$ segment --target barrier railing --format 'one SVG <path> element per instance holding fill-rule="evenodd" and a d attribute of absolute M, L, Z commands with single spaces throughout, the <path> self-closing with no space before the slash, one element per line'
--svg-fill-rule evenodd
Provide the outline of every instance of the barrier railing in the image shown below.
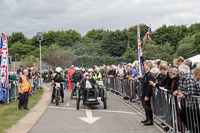
<path fill-rule="evenodd" d="M 18 80 L 10 80 L 9 83 L 8 87 L 9 89 L 9 100 L 12 101 L 16 101 L 18 98 L 19 93 L 18 92 Z M 30 94 L 33 95 L 38 92 L 37 91 L 37 90 L 42 87 L 43 81 L 43 79 L 39 78 L 41 79 L 30 79 L 30 84 L 32 88 L 32 92 L 31 90 Z"/>
<path fill-rule="evenodd" d="M 154 118 L 158 119 L 160 121 L 166 126 L 168 127 L 168 132 L 172 131 L 174 132 L 181 133 L 179 132 L 184 133 L 187 131 L 191 131 L 194 133 L 200 133 L 199 131 L 200 123 L 200 96 L 193 96 L 187 97 L 184 101 L 180 107 L 180 99 L 171 95 L 172 94 L 168 94 L 162 90 L 155 88 L 153 90 L 152 103 L 152 107 L 154 114 Z M 142 89 L 142 85 L 138 80 L 134 79 L 131 80 L 127 79 L 121 79 L 120 77 L 116 77 L 114 78 L 105 78 L 105 87 L 115 93 L 119 95 L 124 97 L 124 99 L 129 100 L 131 101 L 129 102 L 134 102 L 139 100 L 141 99 Z M 182 111 L 183 112 L 184 112 L 183 108 L 187 108 L 185 110 L 185 115 L 184 113 L 182 120 L 180 116 Z M 194 106 L 188 107 L 189 102 L 193 102 Z M 187 118 L 186 122 L 183 122 L 183 118 Z"/>

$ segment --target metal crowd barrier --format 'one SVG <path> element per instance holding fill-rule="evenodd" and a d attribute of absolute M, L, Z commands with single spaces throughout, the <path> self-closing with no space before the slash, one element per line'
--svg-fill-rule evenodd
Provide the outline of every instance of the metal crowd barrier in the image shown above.
<path fill-rule="evenodd" d="M 18 80 L 10 80 L 9 85 L 8 83 L 9 95 L 9 100 L 12 101 L 17 101 L 19 93 L 18 92 Z M 44 79 L 39 78 L 41 79 L 30 79 L 30 84 L 32 88 L 32 92 L 31 90 L 30 94 L 33 95 L 36 93 L 37 93 L 38 89 L 42 88 L 43 80 Z"/>
<path fill-rule="evenodd" d="M 199 131 L 200 125 L 200 96 L 191 96 L 185 99 L 181 106 L 180 105 L 180 100 L 173 96 L 159 89 L 154 88 L 153 90 L 152 103 L 152 107 L 154 114 L 154 118 L 156 118 L 160 121 L 167 127 L 168 127 L 168 132 L 172 131 L 174 132 L 181 133 L 185 133 L 186 131 L 190 131 L 193 133 L 200 133 Z M 141 99 L 142 89 L 142 85 L 138 80 L 132 79 L 133 80 L 125 79 L 120 79 L 120 77 L 110 78 L 106 77 L 108 78 L 105 78 L 105 86 L 107 89 L 112 91 L 121 96 L 126 97 L 126 100 L 130 100 L 130 102 L 134 102 L 139 100 Z M 186 107 L 186 112 L 183 117 L 187 118 L 188 123 L 184 123 L 179 114 L 184 111 L 181 110 L 185 108 L 183 107 Z M 188 103 L 192 101 L 196 103 L 195 106 L 188 107 Z"/>
<path fill-rule="evenodd" d="M 180 133 L 178 132 L 183 132 L 183 133 L 188 131 L 194 133 L 200 133 L 200 96 L 191 95 L 191 96 L 186 97 L 185 99 L 181 99 L 181 100 L 176 98 L 172 99 L 178 104 L 172 104 L 172 107 L 176 109 L 178 109 L 178 116 L 176 112 L 172 113 L 174 114 L 173 117 L 175 120 L 173 124 L 173 128 L 175 132 Z"/>

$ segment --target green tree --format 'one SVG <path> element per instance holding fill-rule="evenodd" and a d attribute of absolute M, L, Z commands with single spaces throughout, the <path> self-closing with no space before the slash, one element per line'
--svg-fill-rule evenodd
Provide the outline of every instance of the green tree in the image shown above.
<path fill-rule="evenodd" d="M 7 40 L 8 38 L 8 47 L 10 47 L 16 42 L 20 42 L 24 44 L 25 44 L 25 43 L 27 39 L 23 33 L 21 32 L 13 32 L 11 36 L 8 36 Z"/>

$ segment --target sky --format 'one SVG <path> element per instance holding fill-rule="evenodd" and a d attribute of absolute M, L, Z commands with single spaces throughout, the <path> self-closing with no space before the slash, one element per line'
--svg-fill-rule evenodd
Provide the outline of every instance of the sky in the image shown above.
<path fill-rule="evenodd" d="M 56 31 L 61 30 L 66 30 L 73 29 L 84 35 L 90 30 L 95 29 L 117 30 L 118 29 L 122 30 L 142 23 L 147 25 L 151 24 L 152 30 L 154 30 L 160 27 L 164 24 L 168 26 L 171 25 L 185 25 L 189 26 L 192 24 L 200 22 L 200 0 L 1 0 L 0 7 L 0 32 L 4 32 L 8 35 L 10 35 L 14 32 L 23 32 L 27 38 L 31 38 L 37 34 L 37 32 L 47 32 L 52 30 Z"/>

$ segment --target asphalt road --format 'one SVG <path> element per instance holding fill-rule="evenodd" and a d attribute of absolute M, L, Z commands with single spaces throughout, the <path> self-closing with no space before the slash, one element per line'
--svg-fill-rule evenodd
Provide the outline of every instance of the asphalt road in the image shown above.
<path fill-rule="evenodd" d="M 138 112 L 119 99 L 108 93 L 108 98 L 107 102 L 108 106 L 106 111 L 103 108 L 103 104 L 90 107 L 91 106 L 83 106 L 81 102 L 80 110 L 76 110 L 76 99 L 71 100 L 69 99 L 70 93 L 65 90 L 65 102 L 60 104 L 59 106 L 50 103 L 46 111 L 40 118 L 34 126 L 28 133 L 159 133 L 162 131 L 155 126 L 145 127 L 139 122 L 145 118 Z"/>

